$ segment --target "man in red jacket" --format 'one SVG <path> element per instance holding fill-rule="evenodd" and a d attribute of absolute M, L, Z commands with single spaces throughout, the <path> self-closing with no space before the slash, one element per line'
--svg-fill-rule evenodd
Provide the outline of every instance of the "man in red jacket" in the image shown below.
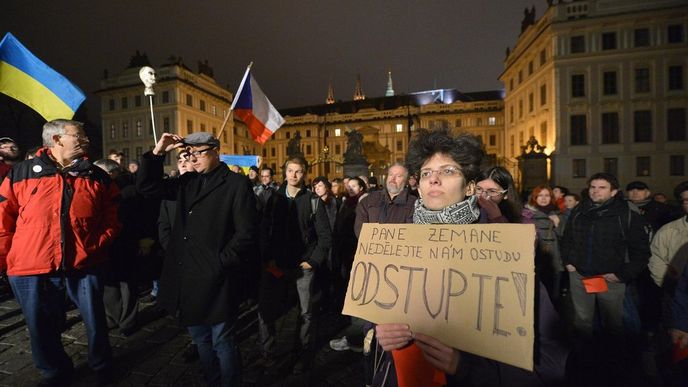
<path fill-rule="evenodd" d="M 30 335 L 32 356 L 36 366 L 44 375 L 43 385 L 68 385 L 73 371 L 73 366 L 61 343 L 61 332 L 65 321 L 66 293 L 78 307 L 86 327 L 89 349 L 88 353 L 89 365 L 97 372 L 99 384 L 107 384 L 111 378 L 111 350 L 108 340 L 103 303 L 103 286 L 100 270 L 107 257 L 107 246 L 112 242 L 119 230 L 115 198 L 118 194 L 117 188 L 106 173 L 91 163 L 85 156 L 89 141 L 81 122 L 65 120 L 54 120 L 43 125 L 43 147 L 34 159 L 23 161 L 14 166 L 0 186 L 0 272 L 6 271 L 13 291 L 22 309 Z"/>

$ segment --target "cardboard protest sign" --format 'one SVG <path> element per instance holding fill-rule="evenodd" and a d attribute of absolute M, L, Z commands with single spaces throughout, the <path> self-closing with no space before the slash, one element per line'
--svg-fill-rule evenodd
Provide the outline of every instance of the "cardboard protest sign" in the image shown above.
<path fill-rule="evenodd" d="M 442 225 L 390 224 L 364 224 L 358 242 L 358 246 L 350 277 L 343 313 L 377 323 L 407 323 L 415 331 L 430 335 L 455 348 L 529 370 L 533 369 L 534 319 L 535 286 L 534 261 L 535 230 L 533 225 L 509 224 Z"/>

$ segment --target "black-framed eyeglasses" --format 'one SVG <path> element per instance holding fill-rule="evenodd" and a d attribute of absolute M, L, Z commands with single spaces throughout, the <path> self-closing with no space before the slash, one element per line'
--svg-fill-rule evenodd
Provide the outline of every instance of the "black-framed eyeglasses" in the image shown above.
<path fill-rule="evenodd" d="M 78 141 L 89 141 L 89 137 L 86 135 L 74 134 L 68 133 L 64 133 L 63 136 L 69 136 L 73 137 Z"/>
<path fill-rule="evenodd" d="M 187 149 L 187 152 L 190 158 L 190 156 L 198 157 L 205 154 L 207 152 L 214 149 L 213 147 L 208 147 L 210 148 L 207 148 L 199 150 L 195 150 Z"/>
<path fill-rule="evenodd" d="M 506 190 L 488 189 L 484 189 L 476 185 L 475 190 L 476 195 L 481 195 L 485 194 L 490 197 L 496 197 L 504 194 L 508 191 Z"/>

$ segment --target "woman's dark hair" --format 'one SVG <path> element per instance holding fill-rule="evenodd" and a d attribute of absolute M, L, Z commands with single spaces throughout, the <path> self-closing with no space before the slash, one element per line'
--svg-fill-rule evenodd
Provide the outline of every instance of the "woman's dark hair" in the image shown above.
<path fill-rule="evenodd" d="M 510 223 L 521 223 L 522 219 L 522 211 L 523 209 L 520 198 L 515 188 L 513 178 L 509 171 L 500 166 L 496 166 L 480 172 L 476 180 L 478 182 L 489 179 L 492 180 L 503 189 L 508 190 L 504 195 L 507 197 L 501 201 L 498 206 L 503 215 L 508 219 Z"/>
<path fill-rule="evenodd" d="M 311 184 L 312 187 L 316 187 L 314 186 L 321 182 L 325 185 L 328 191 L 330 191 L 332 186 L 329 180 L 324 176 L 319 176 L 315 178 L 314 178 Z"/>
<path fill-rule="evenodd" d="M 406 166 L 410 173 L 414 174 L 419 172 L 423 164 L 438 153 L 444 154 L 452 158 L 460 167 L 466 182 L 475 181 L 480 171 L 480 164 L 484 156 L 480 141 L 475 136 L 467 134 L 461 134 L 456 136 L 452 135 L 448 128 L 434 130 L 420 129 L 415 133 L 417 133 L 409 145 L 409 149 L 406 158 Z"/>
<path fill-rule="evenodd" d="M 361 188 L 361 193 L 366 193 L 367 191 L 367 185 L 364 180 L 359 177 L 351 177 L 349 181 L 349 182 L 354 181 L 356 181 Z"/>

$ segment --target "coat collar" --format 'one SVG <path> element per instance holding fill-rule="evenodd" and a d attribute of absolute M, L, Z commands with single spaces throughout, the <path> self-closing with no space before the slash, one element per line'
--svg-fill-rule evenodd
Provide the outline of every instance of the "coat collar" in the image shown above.
<path fill-rule="evenodd" d="M 189 205 L 192 207 L 201 200 L 224 183 L 231 172 L 229 170 L 228 166 L 222 161 L 219 166 L 214 170 L 205 175 L 198 174 L 193 187 L 194 191 L 198 190 L 198 185 L 202 184 L 203 180 L 205 179 L 204 185 L 193 199 Z"/>

